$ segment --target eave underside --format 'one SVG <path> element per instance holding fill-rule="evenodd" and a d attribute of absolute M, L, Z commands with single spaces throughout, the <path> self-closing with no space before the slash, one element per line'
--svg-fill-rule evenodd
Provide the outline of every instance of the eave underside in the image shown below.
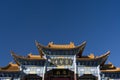
<path fill-rule="evenodd" d="M 84 49 L 86 45 L 86 42 L 83 42 L 81 45 L 73 47 L 74 48 L 62 48 L 64 47 L 60 48 L 56 48 L 52 47 L 54 48 L 48 46 L 44 46 L 40 44 L 40 43 L 36 41 L 37 42 L 35 42 L 39 52 L 43 51 L 45 55 L 47 51 L 48 52 L 52 52 L 50 53 L 54 52 L 52 53 L 59 51 L 69 51 L 67 52 L 73 51 L 74 54 L 78 54 L 78 58 L 79 57 L 81 56 Z M 69 55 L 69 54 L 68 53 L 68 55 Z"/>
<path fill-rule="evenodd" d="M 79 61 L 82 62 L 80 61 L 93 62 L 97 62 L 99 66 L 100 65 L 104 65 L 104 64 L 106 61 L 110 53 L 110 51 L 108 51 L 108 52 L 103 55 L 102 55 L 98 57 L 91 58 L 89 57 L 85 57 L 77 58 L 78 63 Z"/>

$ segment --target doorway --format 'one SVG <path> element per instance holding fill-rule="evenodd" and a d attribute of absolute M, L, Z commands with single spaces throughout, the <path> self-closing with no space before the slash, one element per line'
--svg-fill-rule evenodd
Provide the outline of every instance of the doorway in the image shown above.
<path fill-rule="evenodd" d="M 69 70 L 70 69 L 53 69 L 51 70 L 47 72 L 46 72 L 45 76 L 45 80 L 74 80 L 74 72 Z"/>
<path fill-rule="evenodd" d="M 36 74 L 27 74 L 29 75 L 25 75 L 22 80 L 42 80 L 42 77 L 41 77 Z"/>
<path fill-rule="evenodd" d="M 95 76 L 91 74 L 85 74 L 81 76 L 80 75 L 79 80 L 97 80 L 99 79 Z"/>

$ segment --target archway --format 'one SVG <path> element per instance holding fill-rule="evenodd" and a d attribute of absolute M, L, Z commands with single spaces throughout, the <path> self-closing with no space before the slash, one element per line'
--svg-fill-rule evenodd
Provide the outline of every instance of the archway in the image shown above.
<path fill-rule="evenodd" d="M 51 70 L 47 72 L 46 71 L 45 78 L 44 80 L 74 80 L 74 72 L 69 70 L 70 69 L 53 69 Z"/>
<path fill-rule="evenodd" d="M 29 75 L 25 75 L 22 80 L 42 80 L 42 77 L 41 77 L 36 74 L 27 74 Z"/>
<path fill-rule="evenodd" d="M 79 80 L 97 80 L 99 79 L 95 76 L 91 74 L 85 74 L 81 76 L 80 75 Z"/>

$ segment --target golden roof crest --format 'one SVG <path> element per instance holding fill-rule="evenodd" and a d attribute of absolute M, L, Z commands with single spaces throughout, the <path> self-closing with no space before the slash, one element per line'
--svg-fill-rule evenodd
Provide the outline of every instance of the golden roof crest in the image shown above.
<path fill-rule="evenodd" d="M 54 44 L 53 42 L 49 42 L 48 45 L 48 47 L 53 48 L 75 48 L 75 46 L 73 42 L 71 42 L 68 44 Z"/>

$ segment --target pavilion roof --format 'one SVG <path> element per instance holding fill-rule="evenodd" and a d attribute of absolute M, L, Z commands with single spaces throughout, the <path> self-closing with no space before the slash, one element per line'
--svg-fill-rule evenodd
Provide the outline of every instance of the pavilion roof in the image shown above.
<path fill-rule="evenodd" d="M 110 51 L 109 51 L 104 54 L 98 57 L 99 56 L 95 57 L 94 54 L 91 54 L 87 56 L 83 56 L 79 58 L 76 59 L 79 61 L 99 61 L 100 63 L 98 64 L 103 65 L 105 63 L 110 53 Z"/>
<path fill-rule="evenodd" d="M 14 58 L 18 58 L 30 60 L 44 60 L 46 58 L 44 58 L 39 55 L 34 55 L 31 53 L 26 56 L 20 56 L 16 54 L 12 51 L 11 50 L 11 54 Z"/>
<path fill-rule="evenodd" d="M 4 67 L 0 67 L 0 73 L 1 71 L 4 72 L 16 72 L 20 71 L 19 66 L 16 64 L 10 62 L 7 66 Z"/>
<path fill-rule="evenodd" d="M 108 64 L 104 64 L 101 68 L 101 72 L 120 72 L 120 68 L 116 67 L 110 62 Z"/>
<path fill-rule="evenodd" d="M 52 42 L 51 42 L 47 44 L 49 45 L 45 46 L 36 41 L 35 42 L 39 52 L 41 52 L 45 50 L 49 50 L 53 51 L 58 50 L 69 50 L 67 51 L 71 50 L 75 50 L 79 51 L 75 54 L 79 54 L 81 56 L 84 49 L 86 45 L 86 41 L 85 41 L 81 44 L 77 46 L 75 46 L 73 42 L 70 42 L 70 44 L 55 44 Z"/>
<path fill-rule="evenodd" d="M 16 54 L 12 51 L 11 50 L 11 55 L 12 55 L 15 61 L 19 66 L 20 64 L 21 63 L 17 60 L 19 59 L 27 61 L 34 61 L 34 60 L 38 61 L 42 60 L 46 60 L 46 59 L 39 55 L 32 55 L 31 53 L 26 56 L 21 56 Z"/>

